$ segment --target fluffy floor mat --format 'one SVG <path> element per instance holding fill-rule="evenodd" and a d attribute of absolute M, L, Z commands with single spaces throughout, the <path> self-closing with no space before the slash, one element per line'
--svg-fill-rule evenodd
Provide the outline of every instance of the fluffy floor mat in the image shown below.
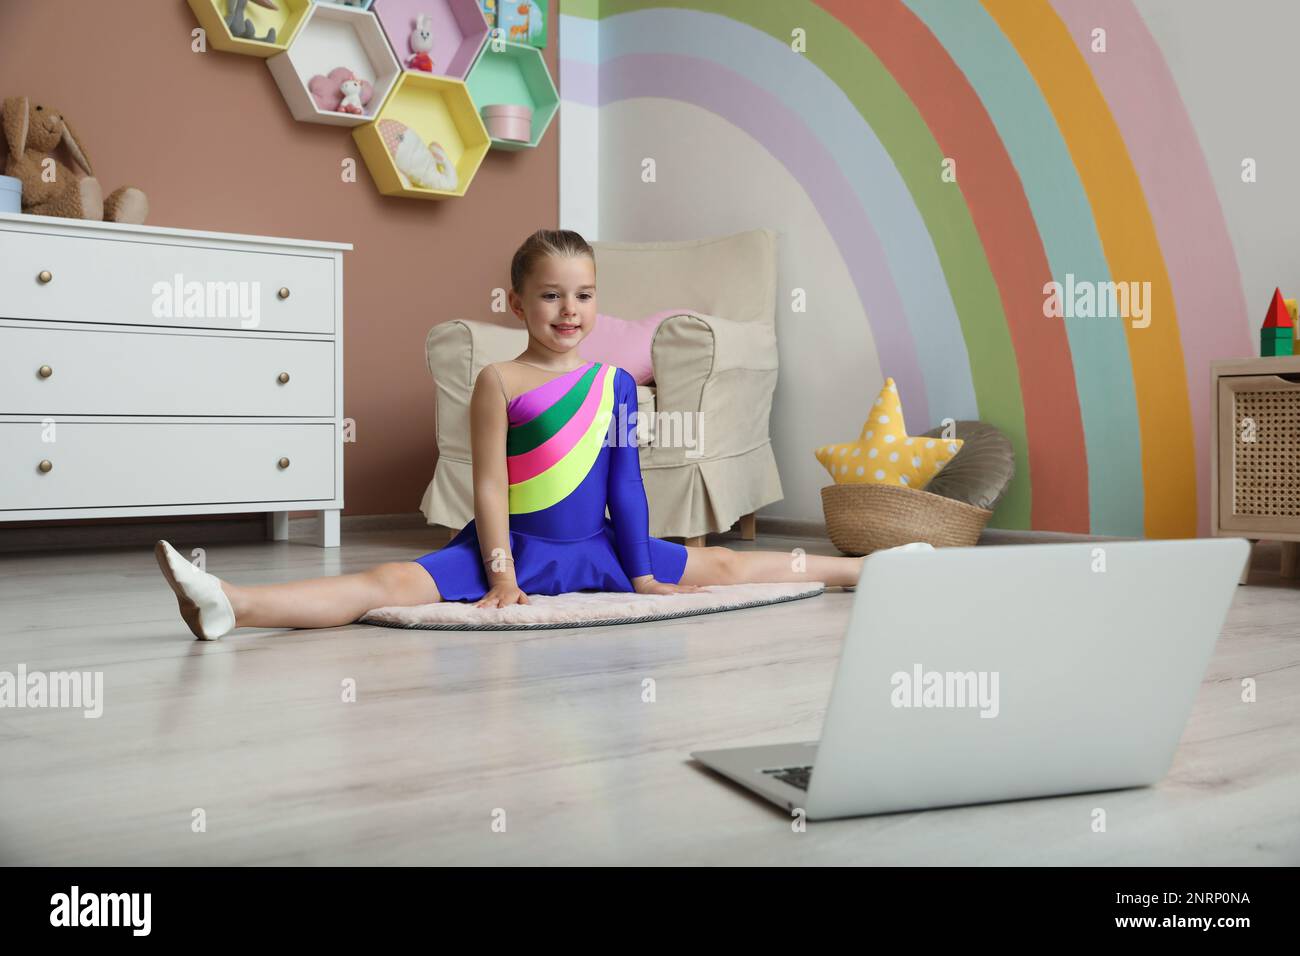
<path fill-rule="evenodd" d="M 641 623 L 742 609 L 814 597 L 824 592 L 824 582 L 713 585 L 702 591 L 665 595 L 646 595 L 622 592 L 573 592 L 560 595 L 529 595 L 530 604 L 498 608 L 477 608 L 473 602 L 447 602 L 405 607 L 386 607 L 369 610 L 358 622 L 388 627 L 439 630 L 525 630 Z"/>

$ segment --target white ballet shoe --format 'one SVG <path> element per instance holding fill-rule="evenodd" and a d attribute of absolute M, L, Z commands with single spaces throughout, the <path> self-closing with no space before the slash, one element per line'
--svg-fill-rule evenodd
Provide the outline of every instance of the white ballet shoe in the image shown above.
<path fill-rule="evenodd" d="M 181 615 L 187 625 L 199 640 L 215 640 L 235 629 L 235 615 L 232 606 L 217 577 L 199 569 L 181 555 L 166 540 L 158 540 L 155 546 L 155 555 L 161 571 L 177 597 Z"/>
<path fill-rule="evenodd" d="M 890 551 L 898 551 L 902 552 L 915 551 L 931 551 L 935 550 L 933 546 L 927 542 L 914 542 L 886 549 L 881 549 L 872 553 L 882 553 Z M 857 585 L 844 586 L 843 590 L 848 591 L 856 591 Z"/>
<path fill-rule="evenodd" d="M 882 549 L 882 552 L 875 552 L 880 554 L 884 551 L 896 551 L 900 552 L 917 551 L 932 551 L 936 549 L 928 542 L 914 542 L 886 549 Z"/>

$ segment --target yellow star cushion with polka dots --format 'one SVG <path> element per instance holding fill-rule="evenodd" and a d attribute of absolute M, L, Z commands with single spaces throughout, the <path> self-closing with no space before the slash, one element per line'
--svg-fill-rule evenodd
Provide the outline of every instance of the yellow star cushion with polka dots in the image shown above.
<path fill-rule="evenodd" d="M 959 451 L 963 442 L 957 439 L 911 437 L 906 434 L 900 400 L 895 382 L 889 377 L 880 393 L 857 441 L 823 446 L 815 451 L 816 456 L 838 484 L 877 483 L 923 489 L 930 481 Z"/>

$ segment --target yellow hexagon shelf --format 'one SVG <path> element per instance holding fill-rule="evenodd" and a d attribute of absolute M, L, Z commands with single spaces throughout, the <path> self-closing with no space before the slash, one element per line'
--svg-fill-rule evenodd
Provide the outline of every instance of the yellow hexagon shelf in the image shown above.
<path fill-rule="evenodd" d="M 266 58 L 286 51 L 312 4 L 311 0 L 266 0 L 273 8 L 259 5 L 258 0 L 188 0 L 189 5 L 206 33 L 208 42 L 214 49 Z M 229 25 L 232 22 L 249 24 L 254 39 L 236 35 Z M 255 38 L 268 36 L 271 29 L 275 30 L 274 42 Z"/>
<path fill-rule="evenodd" d="M 490 147 L 490 138 L 464 82 L 447 77 L 416 71 L 404 71 L 372 122 L 355 128 L 352 135 L 381 194 L 426 199 L 462 197 Z"/>

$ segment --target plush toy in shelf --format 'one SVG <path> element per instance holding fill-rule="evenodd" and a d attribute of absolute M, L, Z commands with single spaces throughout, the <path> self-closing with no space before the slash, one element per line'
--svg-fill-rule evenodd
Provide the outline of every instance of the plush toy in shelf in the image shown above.
<path fill-rule="evenodd" d="M 44 104 L 32 105 L 27 97 L 9 97 L 3 102 L 3 126 L 7 149 L 6 174 L 22 182 L 22 211 L 29 214 L 142 224 L 148 213 L 148 202 L 144 192 L 134 187 L 122 186 L 105 198 L 85 151 L 61 112 Z M 61 143 L 75 164 L 85 172 L 83 177 L 51 155 Z"/>
<path fill-rule="evenodd" d="M 433 159 L 437 177 L 434 181 L 432 188 L 448 190 L 453 190 L 457 188 L 458 180 L 457 170 L 443 146 L 435 141 L 429 144 L 428 151 Z"/>
<path fill-rule="evenodd" d="M 418 187 L 450 191 L 456 189 L 458 181 L 457 170 L 443 147 L 437 142 L 426 145 L 418 133 L 397 120 L 385 119 L 377 122 L 377 130 L 383 143 L 392 157 L 404 186 L 410 188 L 412 184 Z"/>
<path fill-rule="evenodd" d="M 1261 357 L 1270 357 L 1290 355 L 1294 354 L 1295 325 L 1279 289 L 1276 289 L 1260 333 L 1261 339 Z"/>
<path fill-rule="evenodd" d="M 429 72 L 433 72 L 434 63 L 429 53 L 433 45 L 433 40 L 430 15 L 421 14 L 416 17 L 415 24 L 409 39 L 409 44 L 413 54 L 408 60 L 409 69 Z"/>
<path fill-rule="evenodd" d="M 373 87 L 370 82 L 359 77 L 350 69 L 345 67 L 335 67 L 327 76 L 315 75 L 308 83 L 308 89 L 318 108 L 324 111 L 341 112 L 359 115 L 364 114 L 364 108 L 373 98 Z"/>
<path fill-rule="evenodd" d="M 276 30 L 271 27 L 263 37 L 256 36 L 256 31 L 252 21 L 245 17 L 245 12 L 248 0 L 227 0 L 228 17 L 226 22 L 232 37 L 270 43 L 275 43 L 276 37 Z M 271 10 L 279 10 L 273 0 L 252 0 L 258 5 Z"/>
<path fill-rule="evenodd" d="M 343 94 L 338 111 L 361 116 L 364 112 L 364 107 L 373 95 L 373 89 L 369 84 L 354 75 L 340 83 L 340 92 Z"/>

